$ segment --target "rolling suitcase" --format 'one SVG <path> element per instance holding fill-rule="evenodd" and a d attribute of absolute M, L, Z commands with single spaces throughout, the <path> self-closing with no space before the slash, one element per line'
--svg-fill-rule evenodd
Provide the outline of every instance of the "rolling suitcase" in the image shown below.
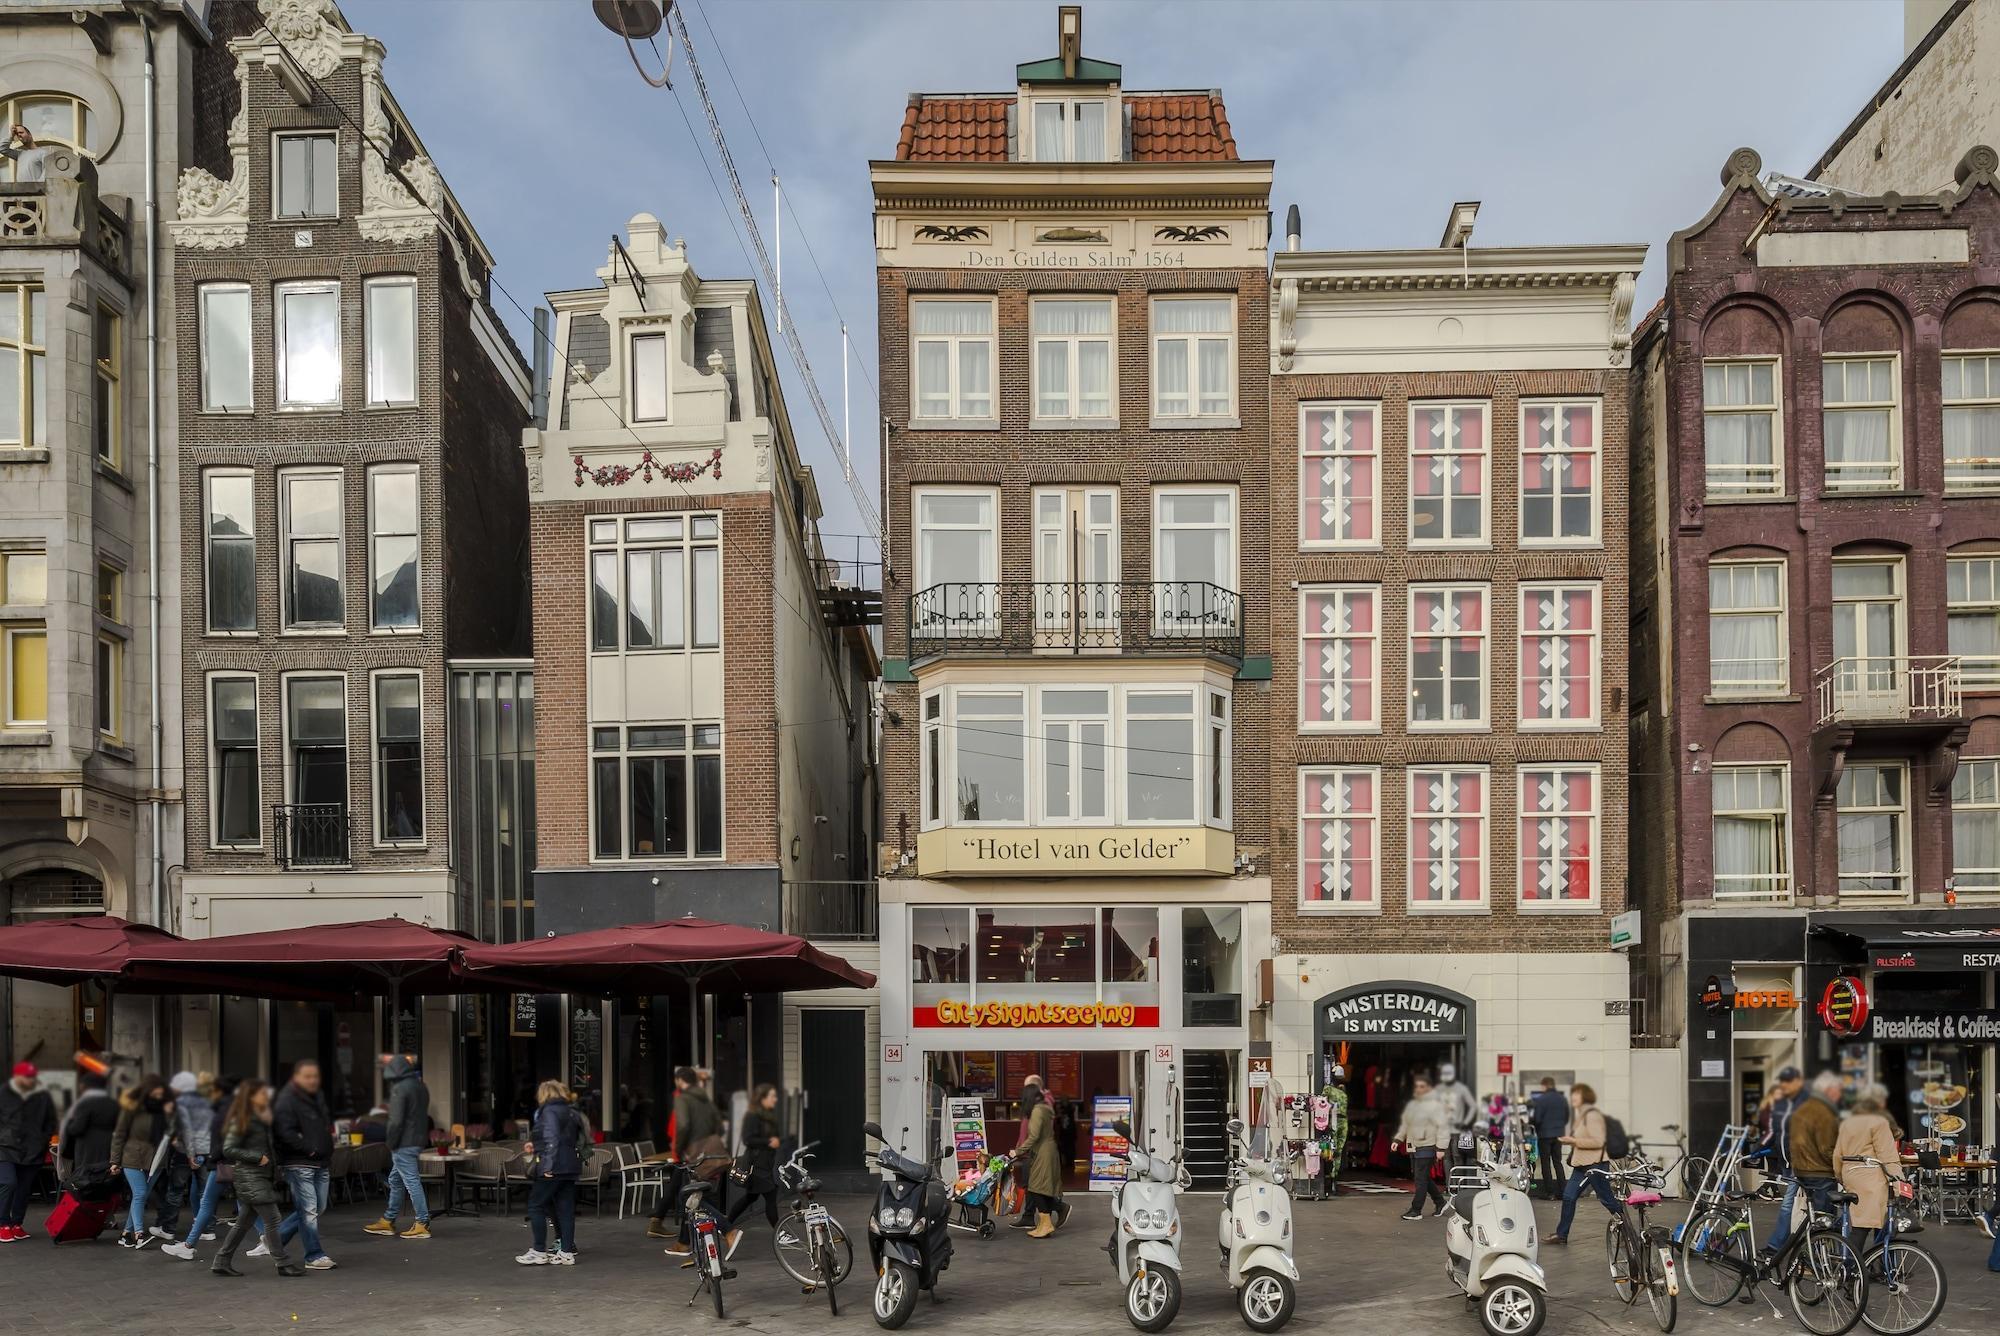
<path fill-rule="evenodd" d="M 96 1239 L 113 1216 L 125 1211 L 129 1202 L 129 1193 L 121 1186 L 101 1197 L 94 1193 L 81 1199 L 73 1191 L 65 1191 L 49 1215 L 45 1227 L 51 1242 L 55 1244 Z"/>

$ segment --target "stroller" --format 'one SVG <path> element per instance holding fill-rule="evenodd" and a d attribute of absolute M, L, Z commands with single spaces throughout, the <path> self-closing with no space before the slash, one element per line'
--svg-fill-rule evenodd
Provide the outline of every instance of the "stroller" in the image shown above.
<path fill-rule="evenodd" d="M 991 1239 L 996 1232 L 995 1213 L 1008 1163 L 1004 1155 L 994 1154 L 965 1171 L 950 1188 L 950 1199 L 956 1208 L 947 1221 L 949 1227 L 976 1233 L 983 1239 Z"/>

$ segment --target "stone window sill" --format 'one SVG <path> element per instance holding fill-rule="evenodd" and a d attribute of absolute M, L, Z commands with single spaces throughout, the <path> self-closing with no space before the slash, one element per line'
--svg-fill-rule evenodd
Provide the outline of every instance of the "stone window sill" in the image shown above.
<path fill-rule="evenodd" d="M 1780 694 L 1705 695 L 1702 700 L 1705 705 L 1716 706 L 1769 704 L 1802 704 L 1803 696 L 1797 693 Z"/>
<path fill-rule="evenodd" d="M 48 731 L 33 731 L 22 729 L 0 729 L 0 747 L 51 747 L 53 742 L 52 733 Z"/>
<path fill-rule="evenodd" d="M 1241 430 L 1241 423 L 1238 417 L 1187 418 L 1155 417 L 1150 419 L 1149 425 L 1152 430 L 1168 431 Z"/>
<path fill-rule="evenodd" d="M 0 464 L 47 464 L 51 458 L 51 451 L 47 448 L 11 448 L 0 448 Z"/>
<path fill-rule="evenodd" d="M 129 494 L 134 492 L 133 484 L 116 466 L 100 458 L 96 458 L 94 462 L 96 474 Z"/>

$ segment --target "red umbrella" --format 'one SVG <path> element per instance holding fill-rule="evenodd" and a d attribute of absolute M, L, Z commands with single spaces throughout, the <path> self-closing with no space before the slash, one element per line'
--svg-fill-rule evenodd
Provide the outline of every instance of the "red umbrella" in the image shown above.
<path fill-rule="evenodd" d="M 135 951 L 178 943 L 183 939 L 161 928 L 106 915 L 35 921 L 0 929 L 0 976 L 28 979 L 61 986 L 92 982 L 118 983 Z"/>
<path fill-rule="evenodd" d="M 464 991 L 451 968 L 457 952 L 477 940 L 463 933 L 433 928 L 396 917 L 378 920 L 314 926 L 156 944 L 133 952 L 130 977 L 136 987 L 169 989 L 202 980 L 213 990 L 263 996 L 388 994 L 394 1012 L 402 994 Z"/>

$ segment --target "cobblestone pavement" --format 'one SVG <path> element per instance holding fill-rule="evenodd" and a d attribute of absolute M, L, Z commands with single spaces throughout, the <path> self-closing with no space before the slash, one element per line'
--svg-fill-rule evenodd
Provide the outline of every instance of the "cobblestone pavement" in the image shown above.
<path fill-rule="evenodd" d="M 802 1295 L 776 1267 L 760 1216 L 735 1259 L 741 1276 L 726 1287 L 728 1318 L 718 1323 L 706 1298 L 689 1308 L 690 1282 L 643 1234 L 645 1221 L 584 1214 L 579 1222 L 580 1264 L 569 1269 L 521 1267 L 511 1260 L 528 1242 L 519 1217 L 444 1218 L 429 1243 L 391 1241 L 361 1233 L 374 1212 L 360 1205 L 336 1209 L 322 1235 L 339 1269 L 285 1281 L 264 1262 L 239 1260 L 243 1280 L 214 1278 L 202 1262 L 180 1264 L 153 1247 L 127 1254 L 108 1241 L 52 1248 L 42 1239 L 0 1247 L 0 1331 L 78 1332 L 130 1326 L 215 1333 L 304 1331 L 422 1336 L 542 1334 L 871 1332 L 865 1254 L 860 1273 L 841 1288 L 841 1316 L 830 1320 L 823 1297 Z M 1444 1279 L 1440 1224 L 1396 1220 L 1405 1199 L 1375 1194 L 1297 1205 L 1298 1255 L 1304 1278 L 1297 1315 L 1287 1331 L 1302 1336 L 1388 1332 L 1480 1336 L 1477 1320 Z M 1099 1246 L 1109 1231 L 1106 1199 L 1080 1195 L 1073 1220 L 1051 1241 L 1032 1241 L 1005 1229 L 991 1242 L 955 1233 L 956 1255 L 942 1287 L 943 1304 L 921 1303 L 907 1331 L 958 1336 L 1015 1336 L 1019 1333 L 1128 1333 L 1111 1268 Z M 1552 1280 L 1548 1336 L 1645 1335 L 1656 1330 L 1645 1305 L 1627 1310 L 1612 1293 L 1604 1267 L 1602 1209 L 1585 1202 L 1569 1249 L 1542 1252 Z M 1988 1242 L 1970 1226 L 1927 1229 L 1921 1239 L 1945 1259 L 1952 1296 L 1935 1331 L 1943 1336 L 1990 1336 L 2000 1328 L 2000 1276 L 1984 1270 Z M 1210 1252 L 1191 1248 L 1182 1313 L 1171 1331 L 1196 1336 L 1246 1333 Z M 1797 1333 L 1797 1324 L 1762 1305 L 1704 1309 L 1683 1294 L 1677 1333 Z M 1206 1243 L 1213 1229 L 1214 1197 L 1188 1197 L 1183 1204 L 1188 1238 Z M 868 1202 L 839 1197 L 828 1204 L 859 1233 Z M 1540 1204 L 1544 1231 L 1554 1222 L 1554 1205 Z M 38 1203 L 29 1224 L 38 1230 L 46 1210 Z"/>

